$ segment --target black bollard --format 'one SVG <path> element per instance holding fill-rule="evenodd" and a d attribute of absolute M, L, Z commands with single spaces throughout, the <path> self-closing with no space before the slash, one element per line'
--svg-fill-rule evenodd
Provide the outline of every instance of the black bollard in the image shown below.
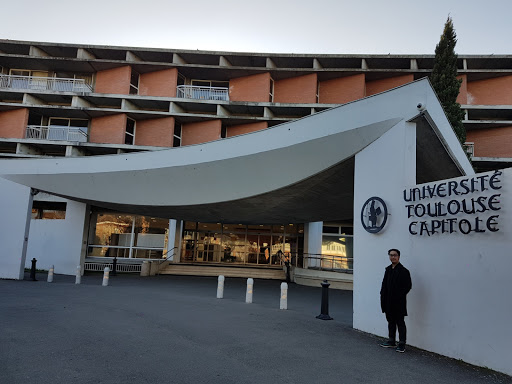
<path fill-rule="evenodd" d="M 321 314 L 316 317 L 317 318 L 323 320 L 332 320 L 333 318 L 329 316 L 329 312 L 328 293 L 328 289 L 330 285 L 327 281 L 328 280 L 325 280 L 321 283 L 322 287 L 322 295 L 321 310 Z"/>
<path fill-rule="evenodd" d="M 110 274 L 112 276 L 116 276 L 116 270 L 117 260 L 117 256 L 115 256 L 113 260 L 113 264 L 112 271 Z"/>
<path fill-rule="evenodd" d="M 31 280 L 36 281 L 36 263 L 37 261 L 34 257 L 31 261 L 32 265 L 31 266 L 30 276 Z"/>

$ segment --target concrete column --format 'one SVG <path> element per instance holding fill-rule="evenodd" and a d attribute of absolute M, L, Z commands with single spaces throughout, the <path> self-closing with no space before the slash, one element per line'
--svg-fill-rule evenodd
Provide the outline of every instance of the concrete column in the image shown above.
<path fill-rule="evenodd" d="M 2 192 L 2 199 L 0 199 L 0 228 L 4 228 L 0 233 L 0 244 L 2 244 L 2 257 L 0 257 L 0 278 L 22 280 L 24 277 L 24 271 L 30 227 L 33 196 L 30 188 L 20 185 L 4 179 L 0 177 L 0 189 Z"/>
<path fill-rule="evenodd" d="M 323 222 L 313 222 L 309 223 L 304 223 L 304 250 L 305 256 L 320 257 L 322 250 L 322 238 Z M 320 260 L 310 259 L 306 266 L 307 267 L 320 267 Z"/>
<path fill-rule="evenodd" d="M 173 219 L 169 219 L 169 225 L 168 250 L 169 254 L 175 252 L 175 256 L 174 256 L 169 260 L 173 263 L 179 263 L 181 255 L 182 235 L 183 221 L 178 221 Z M 176 249 L 172 250 L 173 247 L 176 247 Z"/>

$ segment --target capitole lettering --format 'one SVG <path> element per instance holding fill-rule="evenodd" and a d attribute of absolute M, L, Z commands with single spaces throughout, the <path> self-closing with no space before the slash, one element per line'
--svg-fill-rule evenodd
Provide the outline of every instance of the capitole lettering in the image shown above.
<path fill-rule="evenodd" d="M 495 232 L 499 231 L 497 219 L 498 219 L 499 215 L 493 215 L 486 219 L 485 221 L 478 217 L 475 217 L 470 220 L 468 219 L 461 219 L 453 218 L 440 220 L 422 221 L 412 221 L 409 225 L 409 233 L 412 235 L 425 235 L 430 236 L 435 234 L 459 232 L 466 235 L 472 232 L 478 233 L 491 232 Z"/>
<path fill-rule="evenodd" d="M 502 189 L 502 171 L 496 171 L 492 174 L 486 174 L 458 180 L 453 180 L 403 190 L 404 201 L 410 203 L 405 205 L 408 219 L 414 220 L 409 223 L 408 231 L 411 235 L 428 236 L 439 234 L 449 234 L 458 233 L 464 235 L 475 233 L 498 232 L 498 215 L 492 213 L 501 210 L 501 193 L 497 191 Z M 428 202 L 423 200 L 435 198 L 443 200 Z M 469 196 L 477 192 L 479 196 Z"/>

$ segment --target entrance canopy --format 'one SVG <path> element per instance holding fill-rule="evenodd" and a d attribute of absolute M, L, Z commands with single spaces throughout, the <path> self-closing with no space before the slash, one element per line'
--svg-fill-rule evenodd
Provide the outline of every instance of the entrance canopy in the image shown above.
<path fill-rule="evenodd" d="M 353 202 L 355 159 L 357 153 L 378 139 L 399 122 L 408 121 L 416 123 L 416 162 L 417 182 L 425 182 L 474 173 L 472 168 L 455 136 L 427 79 L 423 79 L 404 86 L 297 120 L 260 131 L 207 143 L 158 151 L 130 154 L 69 158 L 22 159 L 2 161 L 1 176 L 14 182 L 66 198 L 116 210 L 146 215 L 205 222 L 262 223 L 305 222 L 351 219 L 353 215 Z"/>

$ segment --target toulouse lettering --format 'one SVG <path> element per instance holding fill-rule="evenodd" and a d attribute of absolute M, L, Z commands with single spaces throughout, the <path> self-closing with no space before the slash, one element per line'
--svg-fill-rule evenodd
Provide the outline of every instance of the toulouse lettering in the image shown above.
<path fill-rule="evenodd" d="M 450 181 L 403 190 L 404 201 L 411 203 L 405 205 L 409 219 L 413 218 L 418 220 L 411 221 L 408 228 L 411 235 L 431 235 L 448 233 L 449 234 L 458 232 L 466 235 L 472 233 L 495 232 L 499 231 L 498 224 L 499 215 L 494 212 L 501 210 L 500 201 L 501 193 L 496 192 L 502 188 L 501 181 L 502 171 L 496 171 L 491 175 L 481 175 L 456 181 Z M 439 202 L 427 202 L 423 200 L 435 198 L 450 198 Z M 488 195 L 481 195 L 475 198 L 469 195 L 474 193 L 490 191 Z M 465 218 L 453 217 L 458 215 L 473 215 Z"/>

